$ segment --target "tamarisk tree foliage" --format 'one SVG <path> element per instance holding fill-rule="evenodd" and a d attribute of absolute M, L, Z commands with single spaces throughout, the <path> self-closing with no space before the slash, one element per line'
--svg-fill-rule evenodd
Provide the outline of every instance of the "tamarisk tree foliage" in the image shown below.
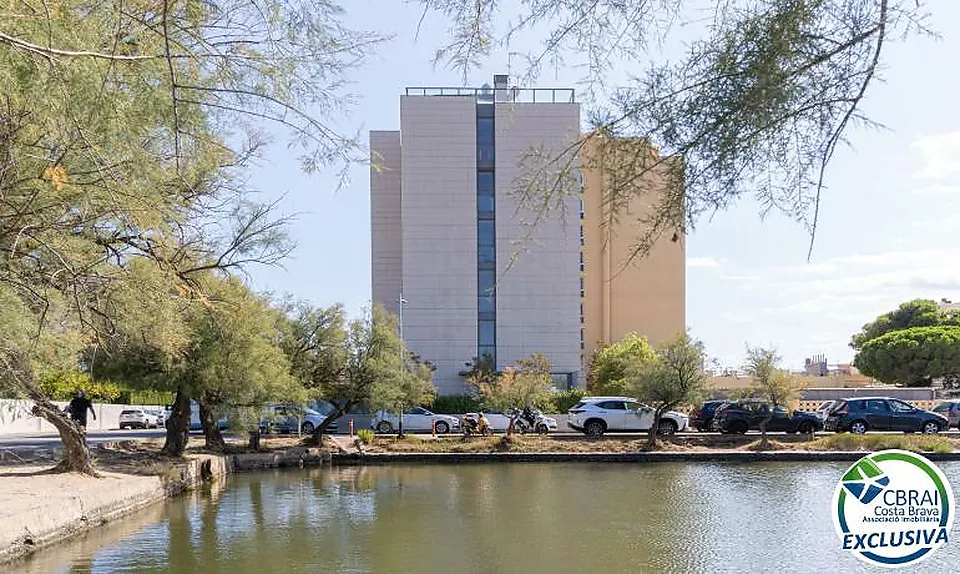
<path fill-rule="evenodd" d="M 449 40 L 437 51 L 435 62 L 469 72 L 494 50 L 517 51 L 516 40 L 541 39 L 538 49 L 520 52 L 527 58 L 521 81 L 534 81 L 546 66 L 577 66 L 584 70 L 588 96 L 595 97 L 593 119 L 596 128 L 551 163 L 573 165 L 579 149 L 593 138 L 615 136 L 646 138 L 660 147 L 652 158 L 649 149 L 636 148 L 631 159 L 616 151 L 605 166 L 619 183 L 609 193 L 624 198 L 648 195 L 653 208 L 641 218 L 632 255 L 643 256 L 663 237 L 676 241 L 704 216 L 729 207 L 748 195 L 757 198 L 762 216 L 775 209 L 800 221 L 810 231 L 810 256 L 816 231 L 821 193 L 825 188 L 827 167 L 852 128 L 879 125 L 863 113 L 862 100 L 876 81 L 888 43 L 918 34 L 931 34 L 922 0 L 521 0 L 515 4 L 487 0 L 419 0 L 425 14 L 434 10 L 450 19 Z M 651 62 L 651 44 L 667 44 L 677 29 L 698 31 L 699 39 L 685 42 L 684 54 L 674 61 Z M 517 194 L 532 204 L 565 186 L 547 185 L 517 189 Z M 604 82 L 613 69 L 628 69 L 628 79 L 613 88 Z M 664 178 L 656 187 L 644 185 L 650 172 Z"/>
<path fill-rule="evenodd" d="M 6 2 L 0 20 L 0 249 L 0 291 L 15 304 L 3 310 L 12 324 L 28 325 L 30 337 L 5 339 L 0 350 L 1 378 L 12 394 L 26 395 L 37 404 L 38 413 L 57 427 L 68 449 L 62 469 L 94 473 L 81 431 L 52 408 L 32 377 L 49 370 L 44 340 L 60 338 L 60 349 L 96 348 L 117 333 L 116 307 L 107 304 L 122 292 L 130 305 L 155 296 L 138 285 L 137 261 L 169 283 L 157 292 L 185 301 L 203 299 L 202 284 L 206 273 L 277 261 L 290 249 L 283 241 L 283 219 L 273 216 L 273 205 L 254 202 L 243 183 L 243 169 L 264 141 L 253 124 L 272 123 L 285 129 L 300 152 L 303 168 L 311 170 L 362 159 L 356 138 L 338 133 L 328 122 L 352 100 L 344 90 L 347 75 L 382 38 L 343 26 L 343 10 L 334 2 L 207 0 L 65 0 L 54 5 L 38 0 Z M 175 365 L 185 332 L 164 342 L 154 356 Z M 188 417 L 189 395 L 178 387 L 173 419 Z M 178 454 L 183 446 L 175 444 L 167 452 Z"/>

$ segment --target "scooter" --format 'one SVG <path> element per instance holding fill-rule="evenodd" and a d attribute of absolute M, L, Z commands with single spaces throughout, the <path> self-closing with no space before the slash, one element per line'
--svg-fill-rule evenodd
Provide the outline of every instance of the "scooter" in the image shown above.
<path fill-rule="evenodd" d="M 490 436 L 493 434 L 493 430 L 488 420 L 481 411 L 475 419 L 473 418 L 465 417 L 462 421 L 461 427 L 463 430 L 463 434 L 465 437 L 474 436 Z"/>

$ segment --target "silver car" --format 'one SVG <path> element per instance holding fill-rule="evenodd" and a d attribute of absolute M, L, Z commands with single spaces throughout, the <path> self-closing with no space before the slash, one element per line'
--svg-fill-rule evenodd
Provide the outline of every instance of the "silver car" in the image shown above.
<path fill-rule="evenodd" d="M 938 403 L 932 410 L 932 411 L 947 418 L 949 422 L 949 427 L 960 427 L 960 400 L 949 400 Z"/>

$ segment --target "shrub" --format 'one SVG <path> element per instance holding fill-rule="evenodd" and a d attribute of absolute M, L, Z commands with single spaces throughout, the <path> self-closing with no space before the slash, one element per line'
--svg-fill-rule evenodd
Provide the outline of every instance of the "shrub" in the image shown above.
<path fill-rule="evenodd" d="M 363 444 L 368 445 L 372 443 L 375 438 L 375 434 L 373 430 L 365 428 L 360 428 L 356 433 L 357 436 Z"/>
<path fill-rule="evenodd" d="M 119 385 L 111 381 L 94 381 L 88 373 L 78 371 L 68 371 L 47 374 L 39 380 L 39 387 L 45 395 L 53 400 L 67 401 L 72 399 L 78 391 L 83 391 L 90 400 L 95 401 L 112 402 L 121 396 L 122 390 Z"/>
<path fill-rule="evenodd" d="M 953 445 L 950 440 L 945 437 L 933 435 L 898 435 L 876 434 L 858 435 L 850 433 L 839 433 L 815 440 L 809 444 L 812 450 L 861 451 L 876 451 L 890 449 L 897 449 L 918 452 L 948 453 L 953 452 Z"/>
<path fill-rule="evenodd" d="M 567 389 L 568 390 L 557 391 L 553 393 L 550 403 L 546 410 L 551 413 L 565 413 L 582 399 L 587 393 L 582 389 L 577 388 Z"/>
<path fill-rule="evenodd" d="M 469 412 L 475 412 L 479 409 L 481 405 L 479 397 L 469 394 L 459 394 L 455 395 L 437 395 L 428 409 L 439 414 L 463 414 Z"/>

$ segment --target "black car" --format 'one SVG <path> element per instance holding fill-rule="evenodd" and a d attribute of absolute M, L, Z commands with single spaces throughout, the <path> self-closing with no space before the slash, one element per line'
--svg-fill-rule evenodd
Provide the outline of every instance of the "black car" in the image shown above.
<path fill-rule="evenodd" d="M 718 408 L 726 402 L 722 400 L 712 400 L 704 402 L 702 406 L 694 410 L 690 419 L 690 425 L 702 432 L 710 430 L 713 419 Z"/>
<path fill-rule="evenodd" d="M 822 430 L 824 422 L 815 414 L 799 411 L 795 411 L 791 414 L 785 407 L 779 406 L 773 408 L 771 414 L 771 404 L 763 401 L 749 400 L 730 403 L 719 409 L 715 415 L 712 428 L 728 434 L 743 434 L 750 430 L 759 430 L 761 423 L 769 417 L 766 427 L 767 432 L 803 433 L 807 434 Z"/>
<path fill-rule="evenodd" d="M 902 400 L 886 397 L 867 397 L 843 400 L 830 411 L 825 423 L 825 428 L 831 431 L 842 432 L 846 431 L 861 434 L 870 430 L 887 431 L 920 432 L 927 434 L 933 434 L 949 428 L 949 422 L 947 418 L 932 412 L 916 408 Z"/>

